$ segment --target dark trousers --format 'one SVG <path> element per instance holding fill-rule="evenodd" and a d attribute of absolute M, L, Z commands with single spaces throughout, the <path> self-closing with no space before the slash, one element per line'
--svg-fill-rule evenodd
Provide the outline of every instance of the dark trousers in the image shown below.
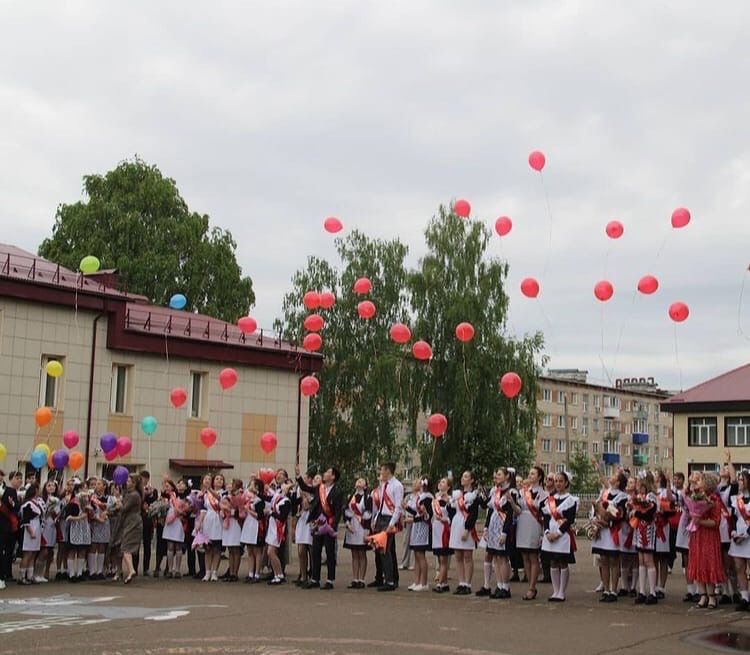
<path fill-rule="evenodd" d="M 12 565 L 15 554 L 15 549 L 17 541 L 17 533 L 9 533 L 3 532 L 0 536 L 0 580 L 9 581 L 13 580 L 12 573 Z"/>
<path fill-rule="evenodd" d="M 391 584 L 398 585 L 399 580 L 398 571 L 398 564 L 395 543 L 395 534 L 389 534 L 387 541 L 385 552 L 376 552 L 376 563 L 379 560 L 382 579 L 385 584 Z M 376 522 L 374 533 L 378 533 L 387 530 L 390 522 L 391 517 L 387 516 L 379 516 Z"/>
<path fill-rule="evenodd" d="M 312 571 L 311 580 L 321 582 L 322 552 L 325 547 L 326 555 L 328 580 L 332 582 L 335 580 L 336 564 L 336 538 L 329 536 L 323 536 L 317 535 L 313 537 L 312 552 Z"/>
<path fill-rule="evenodd" d="M 187 556 L 188 575 L 195 575 L 196 571 L 195 565 L 196 563 L 196 554 L 192 547 L 193 536 L 192 535 L 195 525 L 195 517 L 188 517 L 187 522 L 188 524 L 188 528 L 185 535 L 184 546 Z"/>
<path fill-rule="evenodd" d="M 167 550 L 167 544 L 163 537 L 163 533 L 164 525 L 158 523 L 155 530 L 156 534 L 156 564 L 155 571 L 159 571 L 163 560 L 166 556 Z"/>

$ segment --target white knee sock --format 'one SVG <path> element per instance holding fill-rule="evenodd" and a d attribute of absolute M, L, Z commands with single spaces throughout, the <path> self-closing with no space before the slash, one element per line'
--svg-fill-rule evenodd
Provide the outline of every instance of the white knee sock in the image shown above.
<path fill-rule="evenodd" d="M 99 574 L 103 574 L 104 572 L 105 553 L 101 553 L 97 554 L 97 570 Z"/>
<path fill-rule="evenodd" d="M 76 575 L 76 561 L 73 557 L 68 557 L 67 561 L 68 565 L 68 570 L 70 578 L 71 577 L 75 577 Z"/>
<path fill-rule="evenodd" d="M 655 567 L 653 568 L 648 568 L 647 570 L 649 591 L 650 596 L 655 594 L 657 576 L 657 571 Z"/>
<path fill-rule="evenodd" d="M 553 591 L 552 598 L 560 598 L 561 570 L 558 568 L 550 568 L 550 575 Z"/>
<path fill-rule="evenodd" d="M 639 592 L 640 594 L 646 596 L 647 572 L 647 567 L 640 564 L 638 570 Z"/>
<path fill-rule="evenodd" d="M 565 568 L 560 570 L 560 598 L 565 598 L 566 590 L 568 585 L 570 574 L 570 568 Z"/>
<path fill-rule="evenodd" d="M 93 575 L 97 573 L 96 566 L 96 553 L 90 553 L 87 555 L 88 569 L 90 574 Z"/>
<path fill-rule="evenodd" d="M 687 593 L 693 595 L 698 592 L 696 592 L 696 587 L 695 583 L 687 583 Z"/>
<path fill-rule="evenodd" d="M 492 562 L 484 562 L 483 570 L 484 574 L 484 582 L 483 587 L 487 589 L 491 588 L 492 566 Z"/>

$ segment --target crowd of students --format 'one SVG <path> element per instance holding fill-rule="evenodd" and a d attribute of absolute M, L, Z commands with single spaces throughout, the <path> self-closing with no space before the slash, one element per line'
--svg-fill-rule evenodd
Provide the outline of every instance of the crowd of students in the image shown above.
<path fill-rule="evenodd" d="M 149 473 L 131 474 L 123 487 L 99 478 L 48 481 L 42 486 L 13 472 L 3 484 L 0 506 L 0 589 L 12 579 L 13 559 L 18 559 L 17 582 L 24 585 L 49 582 L 54 563 L 56 580 L 121 580 L 129 584 L 137 574 L 142 547 L 142 574 L 180 579 L 185 558 L 188 575 L 208 583 L 223 580 L 237 583 L 243 554 L 247 555 L 246 583 L 286 584 L 290 544 L 296 544 L 299 566 L 296 585 L 310 590 L 335 588 L 339 524 L 344 523 L 343 547 L 351 551 L 353 590 L 374 587 L 383 592 L 394 591 L 400 583 L 394 536 L 405 529 L 405 542 L 415 558 L 415 579 L 409 591 L 449 593 L 448 571 L 452 563 L 458 583 L 451 593 L 511 599 L 511 581 L 526 581 L 523 600 L 535 600 L 542 577 L 551 584 L 550 602 L 564 602 L 576 551 L 576 520 L 580 500 L 570 492 L 570 476 L 564 472 L 548 475 L 536 465 L 523 477 L 510 468 L 497 468 L 491 487 L 479 487 L 471 471 L 464 471 L 454 489 L 450 478 L 414 480 L 409 494 L 394 475 L 395 465 L 383 464 L 378 481 L 370 488 L 365 478 L 357 480 L 350 494 L 339 488 L 339 471 L 331 466 L 319 475 L 297 475 L 292 480 L 282 468 L 267 483 L 256 477 L 227 481 L 222 474 L 205 475 L 195 490 L 188 479 L 163 479 L 159 491 L 152 486 Z M 601 574 L 601 602 L 613 602 L 631 595 L 637 604 L 654 604 L 664 597 L 668 572 L 680 554 L 688 588 L 684 599 L 706 609 L 735 600 L 738 609 L 748 609 L 747 561 L 750 557 L 750 473 L 736 474 L 729 460 L 720 475 L 693 472 L 687 485 L 683 475 L 649 471 L 636 477 L 621 469 L 605 479 L 585 526 Z M 473 592 L 474 550 L 484 549 L 481 587 Z M 368 557 L 374 551 L 375 579 L 367 583 Z M 228 561 L 220 579 L 219 569 L 223 554 Z M 434 565 L 434 585 L 429 584 L 430 563 Z M 155 567 L 151 569 L 152 545 L 155 537 Z"/>

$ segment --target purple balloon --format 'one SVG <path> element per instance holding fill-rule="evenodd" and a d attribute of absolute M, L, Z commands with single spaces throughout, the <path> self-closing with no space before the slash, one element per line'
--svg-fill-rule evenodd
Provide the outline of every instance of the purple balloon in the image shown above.
<path fill-rule="evenodd" d="M 55 470 L 63 470 L 67 465 L 69 460 L 69 456 L 67 452 L 61 449 L 55 451 L 52 455 L 52 462 Z"/>
<path fill-rule="evenodd" d="M 113 473 L 113 481 L 120 486 L 124 486 L 126 483 L 129 475 L 129 471 L 126 467 L 122 466 L 117 466 Z"/>
<path fill-rule="evenodd" d="M 117 447 L 117 436 L 111 433 L 104 433 L 100 438 L 100 445 L 102 450 L 105 454 L 109 453 Z"/>

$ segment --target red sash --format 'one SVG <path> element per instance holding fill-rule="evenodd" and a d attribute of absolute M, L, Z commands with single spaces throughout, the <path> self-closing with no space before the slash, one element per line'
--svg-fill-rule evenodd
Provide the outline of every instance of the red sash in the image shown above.
<path fill-rule="evenodd" d="M 466 506 L 463 492 L 462 492 L 458 499 L 458 506 L 464 518 L 464 522 L 468 518 L 469 512 Z M 477 532 L 476 528 L 472 528 L 470 533 L 475 543 L 479 541 Z"/>
<path fill-rule="evenodd" d="M 656 531 L 656 538 L 663 542 L 667 541 L 667 535 L 666 537 L 665 527 L 668 523 L 668 520 L 661 513 L 657 513 L 655 521 Z"/>
<path fill-rule="evenodd" d="M 443 508 L 440 504 L 439 499 L 435 498 L 433 501 L 433 513 L 435 517 L 442 524 L 442 548 L 445 549 L 449 548 L 450 540 L 450 523 L 443 521 L 444 517 Z"/>
<path fill-rule="evenodd" d="M 392 515 L 395 510 L 395 505 L 393 501 L 388 494 L 387 489 L 387 482 L 383 491 L 383 503 Z M 380 511 L 380 504 L 378 501 L 378 508 Z"/>
<path fill-rule="evenodd" d="M 537 521 L 541 524 L 543 523 L 543 518 L 540 511 L 536 506 L 530 489 L 527 488 L 524 493 L 525 500 L 527 509 Z"/>
<path fill-rule="evenodd" d="M 746 524 L 750 526 L 750 515 L 747 511 L 745 502 L 743 496 L 738 496 L 737 499 L 736 505 L 738 512 L 744 520 Z"/>
<path fill-rule="evenodd" d="M 557 503 L 554 497 L 550 495 L 547 500 L 551 517 L 558 523 L 566 519 L 558 512 Z M 574 532 L 570 525 L 567 533 L 569 536 L 571 549 L 571 553 L 575 553 L 577 550 L 577 545 Z"/>
<path fill-rule="evenodd" d="M 363 515 L 359 507 L 359 503 L 356 499 L 356 494 L 353 494 L 349 502 L 349 507 L 351 511 L 357 518 L 360 523 L 362 522 L 362 517 Z"/>
<path fill-rule="evenodd" d="M 219 513 L 220 505 L 219 500 L 213 496 L 213 494 L 207 491 L 203 496 L 208 499 L 208 503 L 211 507 L 211 509 L 217 513 Z"/>
<path fill-rule="evenodd" d="M 334 518 L 334 514 L 327 500 L 328 493 L 325 488 L 325 485 L 321 483 L 318 486 L 318 493 L 322 510 L 326 517 L 329 524 L 331 524 Z"/>
<path fill-rule="evenodd" d="M 502 500 L 504 492 L 501 488 L 497 487 L 496 486 L 493 500 L 494 510 L 496 512 L 503 523 L 505 522 L 507 515 L 506 513 L 502 511 Z"/>
<path fill-rule="evenodd" d="M 620 516 L 620 512 L 618 508 L 618 514 L 614 521 L 609 528 L 610 534 L 613 544 L 619 548 L 620 544 L 619 526 Z M 603 490 L 600 498 L 603 507 L 607 509 L 609 505 L 609 490 Z"/>
<path fill-rule="evenodd" d="M 286 523 L 274 518 L 276 527 L 276 534 L 279 544 L 283 543 L 285 539 L 286 527 Z M 278 493 L 272 503 L 272 511 L 278 514 L 278 507 L 280 502 L 284 500 L 284 496 Z"/>

